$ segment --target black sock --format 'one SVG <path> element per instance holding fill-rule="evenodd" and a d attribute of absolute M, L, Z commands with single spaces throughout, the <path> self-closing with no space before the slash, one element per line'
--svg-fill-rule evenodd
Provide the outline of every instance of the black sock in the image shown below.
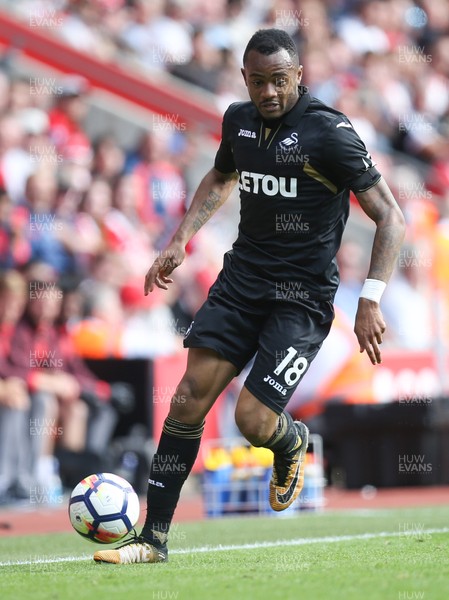
<path fill-rule="evenodd" d="M 290 414 L 284 412 L 279 417 L 276 429 L 272 436 L 261 446 L 271 449 L 274 454 L 287 454 L 297 447 L 301 442 L 297 429 Z"/>
<path fill-rule="evenodd" d="M 190 473 L 197 456 L 204 427 L 204 421 L 197 425 L 190 425 L 182 423 L 168 416 L 165 420 L 159 444 L 151 465 L 147 495 L 147 511 L 146 520 L 141 535 L 146 541 L 159 546 L 165 544 L 170 526 L 179 498 L 182 486 Z"/>

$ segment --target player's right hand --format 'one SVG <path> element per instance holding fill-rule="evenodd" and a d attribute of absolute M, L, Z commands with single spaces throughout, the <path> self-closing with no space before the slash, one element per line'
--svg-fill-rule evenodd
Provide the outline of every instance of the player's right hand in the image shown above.
<path fill-rule="evenodd" d="M 172 242 L 167 246 L 165 250 L 160 253 L 148 271 L 145 278 L 144 290 L 145 296 L 154 289 L 154 285 L 162 289 L 168 290 L 168 283 L 172 283 L 173 281 L 169 276 L 175 268 L 181 264 L 185 257 L 185 248 L 180 244 Z"/>

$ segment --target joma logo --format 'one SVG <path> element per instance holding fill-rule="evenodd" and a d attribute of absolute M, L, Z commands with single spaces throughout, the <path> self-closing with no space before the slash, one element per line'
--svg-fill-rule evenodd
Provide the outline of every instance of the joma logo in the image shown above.
<path fill-rule="evenodd" d="M 238 137 L 241 137 L 256 138 L 256 132 L 255 132 L 248 130 L 240 129 L 239 134 L 238 132 Z"/>
<path fill-rule="evenodd" d="M 287 389 L 285 388 L 279 383 L 275 380 L 269 375 L 267 375 L 262 381 L 266 382 L 275 389 L 285 396 L 287 392 Z"/>

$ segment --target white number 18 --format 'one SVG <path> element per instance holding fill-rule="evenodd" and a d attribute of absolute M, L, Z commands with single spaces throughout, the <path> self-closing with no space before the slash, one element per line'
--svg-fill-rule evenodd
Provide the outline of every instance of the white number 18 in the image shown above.
<path fill-rule="evenodd" d="M 284 378 L 287 385 L 294 385 L 305 371 L 307 369 L 308 363 L 307 359 L 303 357 L 298 357 L 290 368 L 285 371 Z M 274 375 L 280 375 L 287 366 L 291 361 L 298 353 L 292 346 L 287 349 L 287 354 L 280 364 L 277 367 L 274 371 Z"/>

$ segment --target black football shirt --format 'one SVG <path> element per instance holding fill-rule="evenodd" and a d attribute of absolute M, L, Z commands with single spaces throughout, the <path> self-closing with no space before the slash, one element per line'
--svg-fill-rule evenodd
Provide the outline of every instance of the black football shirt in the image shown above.
<path fill-rule="evenodd" d="M 233 259 L 243 268 L 270 282 L 276 282 L 276 291 L 293 289 L 292 284 L 300 288 L 311 298 L 319 300 L 332 300 L 339 282 L 338 271 L 335 257 L 349 213 L 349 190 L 356 192 L 365 191 L 375 184 L 381 177 L 363 143 L 344 114 L 311 97 L 306 87 L 300 86 L 300 98 L 294 107 L 278 121 L 264 121 L 252 102 L 233 103 L 224 114 L 221 143 L 215 159 L 215 168 L 222 173 L 238 172 L 241 204 L 238 238 L 233 245 Z"/>

